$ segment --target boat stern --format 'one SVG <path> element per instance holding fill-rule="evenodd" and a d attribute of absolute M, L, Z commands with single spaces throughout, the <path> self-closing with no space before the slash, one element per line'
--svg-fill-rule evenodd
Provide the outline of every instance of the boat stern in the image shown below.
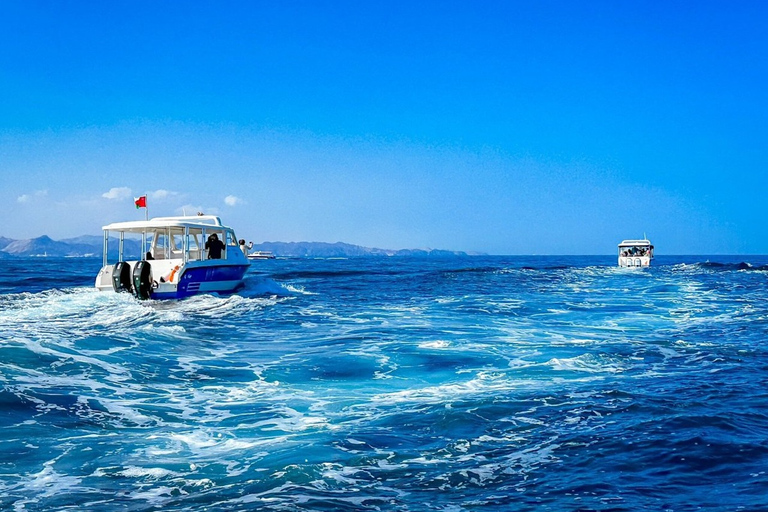
<path fill-rule="evenodd" d="M 640 240 L 624 240 L 618 246 L 618 263 L 619 267 L 631 268 L 644 267 L 650 267 L 654 254 L 654 247 L 648 239 L 642 239 Z"/>
<path fill-rule="evenodd" d="M 95 286 L 97 290 L 102 291 L 114 291 L 112 278 L 114 269 L 114 265 L 104 265 L 100 270 L 97 275 L 95 281 Z"/>
<path fill-rule="evenodd" d="M 626 257 L 620 255 L 618 263 L 619 267 L 630 268 L 650 267 L 651 263 L 651 258 L 647 256 L 638 257 L 626 256 Z"/>

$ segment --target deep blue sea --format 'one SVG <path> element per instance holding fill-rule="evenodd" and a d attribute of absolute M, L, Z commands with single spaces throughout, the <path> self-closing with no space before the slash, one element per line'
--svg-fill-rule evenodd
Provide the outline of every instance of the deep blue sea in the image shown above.
<path fill-rule="evenodd" d="M 200 296 L 180 301 L 138 301 L 128 294 L 99 293 L 92 287 L 101 259 L 0 259 L 0 510 L 17 511 L 638 511 L 768 511 L 768 256 L 657 257 L 649 270 L 618 269 L 615 257 L 479 257 L 458 258 L 281 259 L 253 262 L 243 292 L 229 297 Z"/>

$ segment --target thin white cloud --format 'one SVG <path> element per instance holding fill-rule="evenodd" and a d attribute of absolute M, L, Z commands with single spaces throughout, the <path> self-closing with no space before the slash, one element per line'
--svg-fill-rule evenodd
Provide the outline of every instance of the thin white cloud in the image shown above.
<path fill-rule="evenodd" d="M 243 200 L 233 195 L 229 195 L 224 198 L 225 205 L 226 204 L 229 206 L 235 206 L 243 203 Z"/>
<path fill-rule="evenodd" d="M 101 195 L 103 197 L 112 200 L 118 200 L 131 198 L 131 189 L 126 187 L 113 187 L 107 192 Z"/>
<path fill-rule="evenodd" d="M 31 194 L 23 194 L 17 198 L 17 202 L 22 203 L 26 203 L 31 201 L 31 199 L 44 197 L 48 195 L 48 190 L 38 190 Z"/>
<path fill-rule="evenodd" d="M 176 213 L 180 215 L 194 215 L 202 213 L 208 215 L 218 215 L 220 211 L 216 208 L 208 208 L 198 205 L 186 204 L 176 209 Z"/>
<path fill-rule="evenodd" d="M 149 195 L 150 198 L 156 200 L 162 200 L 180 195 L 178 192 L 170 191 L 164 189 L 160 189 L 153 192 L 150 192 Z"/>

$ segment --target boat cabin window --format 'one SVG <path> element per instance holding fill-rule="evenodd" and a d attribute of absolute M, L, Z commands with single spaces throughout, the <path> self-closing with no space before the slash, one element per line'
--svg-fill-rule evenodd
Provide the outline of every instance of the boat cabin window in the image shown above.
<path fill-rule="evenodd" d="M 214 256 L 213 259 L 226 258 L 226 237 L 225 232 L 218 230 L 207 230 L 203 232 L 203 238 L 206 240 L 203 244 L 203 259 L 211 259 L 209 243 L 215 235 L 216 239 L 224 244 L 224 248 L 216 251 L 219 252 L 219 256 Z"/>
<path fill-rule="evenodd" d="M 214 230 L 210 231 L 206 231 L 204 235 L 205 241 L 210 240 L 210 237 L 214 234 L 217 236 L 218 240 L 224 242 L 224 249 L 221 253 L 221 258 L 227 259 L 230 252 L 226 249 L 233 248 L 239 248 L 239 244 L 233 231 L 229 230 L 219 231 Z M 205 248 L 205 244 L 203 244 L 203 259 L 209 258 L 209 250 Z"/>
<path fill-rule="evenodd" d="M 647 246 L 624 246 L 619 248 L 619 253 L 621 257 L 627 257 L 650 256 L 652 252 L 651 248 Z"/>
<path fill-rule="evenodd" d="M 142 238 L 141 234 L 126 232 L 113 232 L 116 234 L 108 238 L 108 259 L 114 261 L 122 261 L 136 259 L 140 260 L 146 256 L 146 249 L 142 247 Z M 120 240 L 121 234 L 123 239 L 123 253 L 120 255 Z"/>
<path fill-rule="evenodd" d="M 189 253 L 188 260 L 199 260 L 203 259 L 204 254 L 204 250 L 202 250 L 202 243 L 201 245 L 202 234 L 200 231 L 194 232 L 191 229 L 188 238 L 188 247 Z"/>
<path fill-rule="evenodd" d="M 164 230 L 157 230 L 151 236 L 150 249 L 148 255 L 155 259 L 179 259 L 183 258 L 183 229 L 179 228 L 171 228 Z"/>

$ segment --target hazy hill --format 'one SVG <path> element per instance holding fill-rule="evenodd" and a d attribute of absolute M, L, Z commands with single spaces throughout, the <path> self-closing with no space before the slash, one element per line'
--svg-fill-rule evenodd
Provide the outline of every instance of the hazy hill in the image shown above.
<path fill-rule="evenodd" d="M 44 234 L 40 237 L 26 240 L 15 240 L 6 245 L 2 250 L 10 255 L 39 256 L 82 256 L 94 253 L 92 246 L 80 244 L 72 244 L 64 242 L 58 242 L 53 240 Z"/>
<path fill-rule="evenodd" d="M 315 257 L 324 258 L 339 257 L 406 256 L 432 257 L 437 256 L 467 256 L 465 252 L 429 249 L 390 250 L 366 247 L 339 242 L 334 243 L 316 242 L 265 242 L 254 245 L 253 250 L 270 251 L 276 256 L 285 257 Z M 47 236 L 43 236 L 26 240 L 16 240 L 0 237 L 0 258 L 41 256 L 56 257 L 71 257 L 102 256 L 103 238 L 99 236 L 84 235 L 77 237 L 56 241 Z M 140 244 L 137 240 L 125 239 L 125 253 L 132 259 L 138 258 L 140 251 Z M 115 238 L 109 238 L 110 258 L 117 258 L 118 240 Z"/>
<path fill-rule="evenodd" d="M 101 256 L 103 249 L 103 237 L 87 235 L 59 241 L 52 240 L 49 236 L 44 235 L 36 238 L 24 240 L 14 240 L 0 237 L 0 257 L 78 257 Z M 127 254 L 138 256 L 140 252 L 140 243 L 133 240 L 125 240 L 125 250 Z M 118 248 L 118 240 L 110 237 L 110 255 L 116 257 Z"/>
<path fill-rule="evenodd" d="M 466 256 L 466 252 L 429 249 L 416 249 L 394 250 L 371 248 L 339 242 L 334 243 L 314 242 L 265 242 L 260 244 L 255 244 L 253 250 L 272 252 L 275 256 L 292 257 L 352 257 L 375 256 Z"/>
<path fill-rule="evenodd" d="M 83 244 L 93 246 L 97 246 L 101 247 L 103 243 L 103 236 L 89 235 L 82 235 L 74 238 L 62 239 L 61 242 L 72 244 Z M 110 244 L 112 240 L 118 241 L 116 238 L 110 238 Z"/>

